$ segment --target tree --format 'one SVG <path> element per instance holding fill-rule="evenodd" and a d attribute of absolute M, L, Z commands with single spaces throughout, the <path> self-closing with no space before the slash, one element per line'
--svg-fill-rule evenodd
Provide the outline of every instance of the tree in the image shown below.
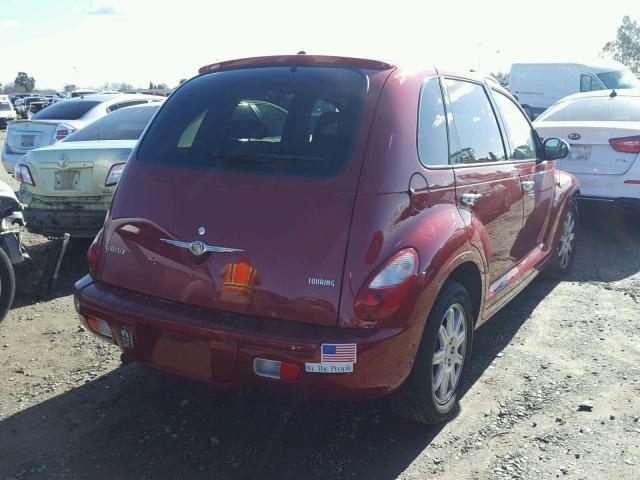
<path fill-rule="evenodd" d="M 64 92 L 69 93 L 77 89 L 77 86 L 74 84 L 67 84 L 63 86 L 63 88 Z"/>
<path fill-rule="evenodd" d="M 35 86 L 35 80 L 33 77 L 29 77 L 26 72 L 19 72 L 16 77 L 14 82 L 15 86 L 24 88 L 26 92 L 30 92 L 34 90 Z"/>
<path fill-rule="evenodd" d="M 624 16 L 622 24 L 618 29 L 617 36 L 615 40 L 606 43 L 603 48 L 603 52 L 612 54 L 614 59 L 624 64 L 635 71 L 640 71 L 640 26 L 637 21 L 632 21 L 629 16 Z"/>
<path fill-rule="evenodd" d="M 187 79 L 185 78 L 183 78 L 179 80 L 179 85 L 181 85 L 187 81 Z"/>

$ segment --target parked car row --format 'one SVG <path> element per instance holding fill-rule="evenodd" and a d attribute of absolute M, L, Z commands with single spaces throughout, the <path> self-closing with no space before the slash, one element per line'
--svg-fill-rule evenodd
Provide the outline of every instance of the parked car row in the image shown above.
<path fill-rule="evenodd" d="M 56 103 L 36 114 L 29 120 L 18 120 L 10 124 L 7 129 L 5 142 L 2 152 L 2 162 L 7 172 L 13 173 L 16 165 L 24 156 L 29 151 L 49 145 L 62 140 L 72 133 L 80 129 L 115 110 L 129 106 L 145 103 L 163 101 L 162 97 L 143 95 L 134 95 L 126 94 L 116 95 L 107 94 L 103 95 L 91 95 L 78 97 Z"/>
<path fill-rule="evenodd" d="M 46 235 L 61 235 L 67 232 L 74 237 L 86 237 L 93 238 L 102 226 L 116 186 L 129 156 L 142 132 L 159 106 L 158 101 L 118 109 L 70 135 L 61 141 L 50 146 L 28 151 L 16 168 L 16 177 L 21 183 L 19 194 L 20 202 L 26 206 L 25 215 L 29 230 Z"/>
<path fill-rule="evenodd" d="M 53 147 L 31 151 L 18 168 L 26 192 L 52 199 L 57 188 L 98 197 L 119 181 L 106 219 L 88 252 L 89 274 L 76 284 L 75 305 L 86 327 L 103 339 L 119 344 L 127 358 L 167 371 L 224 386 L 252 384 L 278 386 L 323 397 L 391 397 L 396 412 L 421 423 L 441 422 L 453 412 L 464 371 L 469 368 L 473 331 L 509 301 L 542 271 L 561 276 L 570 266 L 577 238 L 579 185 L 573 176 L 555 168 L 554 161 L 570 153 L 565 141 L 551 137 L 542 142 L 516 100 L 496 82 L 481 77 L 426 68 L 418 73 L 375 60 L 298 55 L 237 60 L 203 67 L 199 75 L 180 86 L 155 113 L 123 168 L 107 167 L 133 146 L 114 139 L 119 124 L 150 113 L 148 107 L 113 113 Z M 107 161 L 101 163 L 92 148 L 99 142 Z M 86 173 L 97 173 L 95 183 Z"/>

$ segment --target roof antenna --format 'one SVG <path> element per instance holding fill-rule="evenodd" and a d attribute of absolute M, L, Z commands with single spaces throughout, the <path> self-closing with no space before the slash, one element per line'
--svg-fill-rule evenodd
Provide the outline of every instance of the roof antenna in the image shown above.
<path fill-rule="evenodd" d="M 616 89 L 612 89 L 611 93 L 610 94 L 610 98 L 613 98 L 617 96 L 618 95 L 616 91 L 614 90 Z"/>
<path fill-rule="evenodd" d="M 299 55 L 305 55 L 306 53 L 306 51 L 302 50 L 301 50 L 296 53 Z"/>

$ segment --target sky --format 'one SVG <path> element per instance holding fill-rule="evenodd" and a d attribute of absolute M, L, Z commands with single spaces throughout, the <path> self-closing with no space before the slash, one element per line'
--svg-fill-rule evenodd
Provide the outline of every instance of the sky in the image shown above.
<path fill-rule="evenodd" d="M 126 82 L 144 88 L 151 82 L 175 86 L 180 79 L 194 76 L 200 66 L 226 59 L 273 54 L 291 54 L 303 50 L 310 54 L 328 54 L 374 58 L 398 64 L 417 63 L 462 69 L 478 69 L 489 72 L 508 71 L 511 63 L 523 61 L 587 61 L 597 58 L 605 42 L 614 39 L 624 14 L 640 21 L 640 0 L 611 0 L 599 5 L 581 0 L 501 0 L 431 2 L 416 0 L 375 1 L 345 0 L 225 0 L 166 0 L 0 0 L 0 84 L 13 81 L 18 71 L 24 71 L 36 79 L 36 87 L 60 89 L 69 82 L 81 87 L 96 87 L 108 82 Z"/>

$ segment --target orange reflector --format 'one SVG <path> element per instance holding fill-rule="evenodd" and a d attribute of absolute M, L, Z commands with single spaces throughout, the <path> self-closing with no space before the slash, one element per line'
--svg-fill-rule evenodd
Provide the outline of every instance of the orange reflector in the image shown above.
<path fill-rule="evenodd" d="M 112 338 L 112 334 L 111 329 L 108 323 L 104 320 L 95 317 L 89 314 L 86 318 L 87 323 L 94 332 L 106 337 Z"/>
<path fill-rule="evenodd" d="M 293 381 L 297 380 L 301 372 L 301 368 L 298 364 L 273 360 L 259 358 L 255 358 L 253 364 L 254 373 L 259 376 L 286 381 Z"/>
<path fill-rule="evenodd" d="M 640 180 L 625 180 L 624 183 L 627 184 L 636 184 L 640 185 Z"/>

